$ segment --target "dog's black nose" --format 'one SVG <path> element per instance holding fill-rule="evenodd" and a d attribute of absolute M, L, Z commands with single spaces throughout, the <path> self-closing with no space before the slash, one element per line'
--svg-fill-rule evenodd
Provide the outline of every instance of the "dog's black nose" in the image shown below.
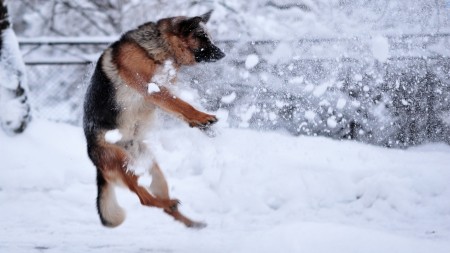
<path fill-rule="evenodd" d="M 215 46 L 214 45 L 211 49 L 211 57 L 210 61 L 216 61 L 221 59 L 225 57 L 225 53 L 219 48 Z"/>
<path fill-rule="evenodd" d="M 217 47 L 217 51 L 214 53 L 215 57 L 213 57 L 217 60 L 219 60 L 225 57 L 225 53 L 218 48 Z"/>
<path fill-rule="evenodd" d="M 214 45 L 212 45 L 209 47 L 199 49 L 194 52 L 196 61 L 199 62 L 214 62 L 223 58 L 224 56 L 225 58 L 225 53 L 221 52 L 223 51 Z"/>

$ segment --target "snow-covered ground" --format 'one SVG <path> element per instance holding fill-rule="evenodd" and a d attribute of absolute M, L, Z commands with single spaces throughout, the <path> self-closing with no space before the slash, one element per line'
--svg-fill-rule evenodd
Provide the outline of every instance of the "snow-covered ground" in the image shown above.
<path fill-rule="evenodd" d="M 119 228 L 109 229 L 101 226 L 95 208 L 96 187 L 94 167 L 87 158 L 82 128 L 35 119 L 23 135 L 12 137 L 0 132 L 0 252 L 273 252 L 409 252 L 450 252 L 450 147 L 443 144 L 431 144 L 404 150 L 385 149 L 352 142 L 340 142 L 318 137 L 293 137 L 288 134 L 223 128 L 216 138 L 209 138 L 197 130 L 185 126 L 160 129 L 149 135 L 149 142 L 169 182 L 173 197 L 182 200 L 181 210 L 190 217 L 207 222 L 209 226 L 202 230 L 187 229 L 156 208 L 141 207 L 136 196 L 125 190 L 118 190 L 119 202 L 127 211 L 127 219 Z"/>

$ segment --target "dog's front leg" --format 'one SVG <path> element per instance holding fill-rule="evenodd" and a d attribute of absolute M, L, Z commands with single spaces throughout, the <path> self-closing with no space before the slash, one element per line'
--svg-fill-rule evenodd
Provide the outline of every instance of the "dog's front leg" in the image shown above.
<path fill-rule="evenodd" d="M 188 123 L 190 127 L 197 127 L 203 129 L 217 122 L 218 120 L 215 116 L 196 110 L 194 107 L 170 93 L 168 89 L 164 87 L 160 87 L 160 91 L 151 93 L 146 96 L 147 101 L 156 105 L 166 111 L 174 114 L 181 118 Z"/>

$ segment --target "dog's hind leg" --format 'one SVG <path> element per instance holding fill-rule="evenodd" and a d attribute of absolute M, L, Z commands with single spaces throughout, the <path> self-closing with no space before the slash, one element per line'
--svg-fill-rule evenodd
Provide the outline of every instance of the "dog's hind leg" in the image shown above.
<path fill-rule="evenodd" d="M 152 180 L 149 186 L 145 187 L 138 185 L 139 177 L 135 175 L 130 171 L 126 171 L 123 175 L 124 181 L 129 188 L 138 195 L 140 200 L 143 205 L 152 206 L 157 206 L 163 208 L 165 212 L 184 224 L 188 227 L 196 227 L 198 228 L 206 226 L 202 223 L 196 222 L 191 220 L 180 213 L 177 207 L 179 201 L 170 199 L 168 185 L 164 175 L 155 161 L 153 161 L 149 173 L 152 178 Z M 146 146 L 143 142 L 139 142 L 138 145 L 134 145 L 135 150 L 129 147 L 127 149 L 136 160 L 142 160 L 137 164 L 143 164 L 142 159 L 149 159 L 153 160 L 153 156 Z M 165 206 L 161 206 L 156 203 L 159 201 L 170 205 L 169 207 Z"/>
<path fill-rule="evenodd" d="M 137 194 L 142 204 L 148 206 L 159 207 L 169 211 L 177 208 L 178 201 L 169 199 L 159 199 L 150 194 L 148 190 L 138 184 L 138 176 L 128 169 L 131 157 L 123 148 L 116 145 L 102 143 L 91 151 L 90 155 L 96 163 L 97 169 L 97 180 L 98 190 L 97 205 L 99 214 L 103 225 L 113 227 L 120 225 L 123 221 L 125 217 L 123 210 L 118 204 L 115 195 L 114 188 L 114 184 L 125 184 L 129 189 Z"/>
<path fill-rule="evenodd" d="M 157 163 L 154 163 L 150 171 L 150 174 L 152 178 L 152 181 L 149 187 L 149 190 L 157 197 L 161 199 L 169 199 L 169 194 L 168 185 L 166 180 L 164 176 Z"/>
<path fill-rule="evenodd" d="M 151 168 L 150 173 L 152 177 L 152 181 L 150 185 L 150 190 L 157 198 L 164 199 L 169 199 L 169 194 L 168 185 L 162 172 L 159 167 L 156 161 Z M 163 210 L 170 215 L 176 220 L 180 221 L 188 227 L 197 228 L 202 228 L 206 226 L 206 224 L 199 222 L 193 221 L 185 216 L 177 208 L 169 210 L 165 209 Z"/>
<path fill-rule="evenodd" d="M 176 220 L 181 222 L 190 228 L 195 228 L 199 229 L 203 228 L 207 226 L 206 223 L 195 221 L 192 220 L 183 215 L 178 209 L 170 210 L 168 210 L 164 209 L 164 212 L 171 216 Z"/>
<path fill-rule="evenodd" d="M 142 205 L 158 207 L 168 211 L 176 210 L 178 205 L 179 201 L 175 199 L 161 199 L 154 196 L 144 187 L 139 185 L 138 182 L 139 177 L 132 172 L 126 170 L 122 170 L 121 176 L 123 181 L 128 188 L 133 192 L 137 194 Z"/>

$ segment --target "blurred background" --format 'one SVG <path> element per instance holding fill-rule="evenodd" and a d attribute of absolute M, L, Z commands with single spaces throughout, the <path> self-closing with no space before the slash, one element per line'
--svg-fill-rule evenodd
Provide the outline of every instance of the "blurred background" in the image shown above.
<path fill-rule="evenodd" d="M 122 33 L 142 23 L 177 15 L 196 16 L 214 8 L 214 14 L 208 24 L 212 36 L 227 55 L 223 60 L 182 70 L 179 81 L 195 89 L 205 108 L 222 116 L 221 120 L 231 127 L 256 129 L 265 131 L 282 130 L 294 135 L 325 136 L 337 139 L 350 139 L 387 147 L 406 147 L 427 142 L 450 142 L 450 0 L 269 0 L 249 1 L 230 0 L 160 1 L 132 0 L 15 0 L 7 2 L 10 14 L 26 67 L 30 92 L 29 97 L 34 116 L 81 126 L 81 109 L 85 91 L 93 65 L 103 50 Z"/>

